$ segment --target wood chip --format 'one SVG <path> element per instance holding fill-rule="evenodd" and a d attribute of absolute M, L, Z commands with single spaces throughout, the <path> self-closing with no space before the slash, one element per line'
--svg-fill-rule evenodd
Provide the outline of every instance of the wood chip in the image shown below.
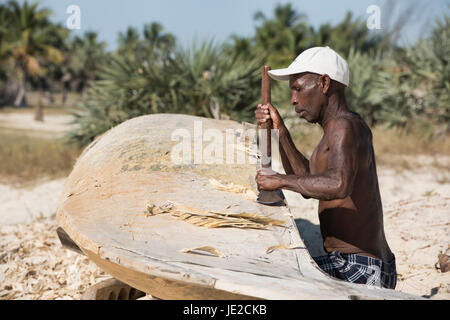
<path fill-rule="evenodd" d="M 86 257 L 75 253 L 62 247 L 56 233 L 57 225 L 54 217 L 29 224 L 23 224 L 0 226 L 0 251 L 3 257 L 0 261 L 0 300 L 13 299 L 30 299 L 34 300 L 51 299 L 80 299 L 86 289 L 110 276 L 105 273 Z"/>
<path fill-rule="evenodd" d="M 305 249 L 307 248 L 300 244 L 292 244 L 290 245 L 284 244 L 280 245 L 272 246 L 268 248 L 267 247 L 266 254 L 269 254 L 275 250 L 284 249 Z"/>
<path fill-rule="evenodd" d="M 4 259 L 2 258 L 5 258 L 8 254 L 12 254 L 17 252 L 20 248 L 20 246 L 17 247 L 11 250 L 5 252 L 1 254 L 0 255 L 0 261 Z"/>
<path fill-rule="evenodd" d="M 218 190 L 226 191 L 234 193 L 243 194 L 246 199 L 251 200 L 256 200 L 257 196 L 255 192 L 244 186 L 235 184 L 233 183 L 226 184 L 210 177 L 209 182 L 212 186 L 214 188 Z"/>
<path fill-rule="evenodd" d="M 176 216 L 180 219 L 195 225 L 210 228 L 230 227 L 241 228 L 261 229 L 265 229 L 271 226 L 282 226 L 286 223 L 285 221 L 273 219 L 269 217 L 266 217 L 258 213 L 233 213 L 217 211 L 207 211 L 189 207 L 176 205 L 178 206 L 174 206 L 172 214 Z"/>
<path fill-rule="evenodd" d="M 213 247 L 209 246 L 203 246 L 199 247 L 187 248 L 181 250 L 181 252 L 185 253 L 204 254 L 205 252 L 213 255 L 217 257 L 224 257 L 224 254 L 218 250 Z"/>
<path fill-rule="evenodd" d="M 169 213 L 173 208 L 173 203 L 169 201 L 166 201 L 162 206 L 158 206 L 151 202 L 147 202 L 146 207 L 145 213 L 148 215 L 156 215 L 160 214 Z"/>
<path fill-rule="evenodd" d="M 176 205 L 172 202 L 168 201 L 162 206 L 157 206 L 152 202 L 148 202 L 146 211 L 148 215 L 152 215 L 164 213 L 169 213 L 179 219 L 194 225 L 209 228 L 221 228 L 228 227 L 254 229 L 266 229 L 270 226 L 282 226 L 287 222 L 264 216 L 258 213 L 250 213 L 246 212 L 240 213 L 225 212 L 214 210 L 207 211 L 185 206 Z"/>
<path fill-rule="evenodd" d="M 444 273 L 450 271 L 450 256 L 446 254 L 439 254 L 438 257 L 439 268 L 443 274 Z"/>

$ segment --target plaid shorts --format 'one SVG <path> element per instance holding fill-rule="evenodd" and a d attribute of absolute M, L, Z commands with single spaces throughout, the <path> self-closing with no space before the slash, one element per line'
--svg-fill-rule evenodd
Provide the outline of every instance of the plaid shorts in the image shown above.
<path fill-rule="evenodd" d="M 384 263 L 382 260 L 366 256 L 354 254 L 346 254 L 334 251 L 326 255 L 313 258 L 321 269 L 333 277 L 353 283 L 364 284 L 393 289 L 395 288 L 397 280 L 395 257 L 388 263 Z"/>

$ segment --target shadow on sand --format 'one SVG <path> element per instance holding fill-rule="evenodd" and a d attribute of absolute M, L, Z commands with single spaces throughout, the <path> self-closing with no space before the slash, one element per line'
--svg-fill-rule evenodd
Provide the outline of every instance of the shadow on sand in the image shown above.
<path fill-rule="evenodd" d="M 318 257 L 316 256 L 327 255 L 323 248 L 323 239 L 320 230 L 320 226 L 312 223 L 308 220 L 299 218 L 294 220 L 298 229 L 301 237 L 307 248 L 312 257 Z"/>

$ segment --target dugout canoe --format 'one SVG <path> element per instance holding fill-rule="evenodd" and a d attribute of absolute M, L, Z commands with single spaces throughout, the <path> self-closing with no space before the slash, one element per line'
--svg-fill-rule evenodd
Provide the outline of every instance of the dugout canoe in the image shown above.
<path fill-rule="evenodd" d="M 396 291 L 349 283 L 333 279 L 321 271 L 311 257 L 300 236 L 289 207 L 272 207 L 255 203 L 254 196 L 256 191 L 254 180 L 256 166 L 251 163 L 238 164 L 234 161 L 226 161 L 226 150 L 243 150 L 245 126 L 237 122 L 171 114 L 156 114 L 134 118 L 114 127 L 90 144 L 80 156 L 66 182 L 57 211 L 57 222 L 89 258 L 107 273 L 131 286 L 161 299 L 414 299 L 418 297 Z M 230 227 L 210 228 L 193 224 L 170 212 L 156 214 L 156 208 L 166 205 L 168 200 L 178 208 L 190 208 L 191 212 L 248 213 L 261 217 L 274 219 L 279 224 L 266 224 L 263 229 Z M 190 134 L 191 151 L 199 147 L 198 141 L 202 141 L 204 149 L 211 150 L 218 146 L 213 154 L 223 156 L 223 164 L 194 164 L 194 156 L 184 163 L 174 162 L 172 153 L 180 150 L 180 134 Z"/>

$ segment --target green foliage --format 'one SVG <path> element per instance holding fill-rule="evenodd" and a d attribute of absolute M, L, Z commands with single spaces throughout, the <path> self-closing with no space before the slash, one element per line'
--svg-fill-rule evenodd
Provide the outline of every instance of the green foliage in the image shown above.
<path fill-rule="evenodd" d="M 149 56 L 169 54 L 174 50 L 176 40 L 175 36 L 169 33 L 163 33 L 164 29 L 162 25 L 154 21 L 153 23 L 144 25 L 143 30 L 143 35 L 142 38 L 138 30 L 132 27 L 128 27 L 125 33 L 119 33 L 119 48 L 116 52 L 120 55 L 139 60 L 149 58 Z"/>
<path fill-rule="evenodd" d="M 345 56 L 349 55 L 351 48 L 355 48 L 359 51 L 366 53 L 375 49 L 381 50 L 385 49 L 382 45 L 383 41 L 382 37 L 370 34 L 366 25 L 366 21 L 360 17 L 353 19 L 353 15 L 348 11 L 343 21 L 334 26 L 330 25 L 329 23 L 323 24 L 316 30 L 313 30 L 310 43 L 310 47 L 319 46 L 329 46 L 342 55 Z"/>
<path fill-rule="evenodd" d="M 26 1 L 20 4 L 16 1 L 9 1 L 7 4 L 0 7 L 0 13 L 2 16 L 2 22 L 0 25 L 0 67 L 3 67 L 3 86 L 6 86 L 6 82 L 15 82 L 19 88 L 17 95 L 14 102 L 15 106 L 25 105 L 25 88 L 27 82 L 47 75 L 47 66 L 51 63 L 60 64 L 63 59 L 63 54 L 59 48 L 63 42 L 63 38 L 66 33 L 64 29 L 59 25 L 51 23 L 49 19 L 51 11 L 45 8 L 41 8 L 38 3 L 34 3 L 30 4 Z"/>
<path fill-rule="evenodd" d="M 165 112 L 190 114 L 208 117 L 253 121 L 253 108 L 260 100 L 260 67 L 265 64 L 275 68 L 287 67 L 300 52 L 314 46 L 330 46 L 348 61 L 350 68 L 351 86 L 346 90 L 349 107 L 362 115 L 369 124 L 406 128 L 417 124 L 427 129 L 430 134 L 447 134 L 450 129 L 450 19 L 448 14 L 436 21 L 431 34 L 410 47 L 397 47 L 394 42 L 411 13 L 410 7 L 394 23 L 394 28 L 376 36 L 368 30 L 364 17 L 354 17 L 349 11 L 342 21 L 334 25 L 326 23 L 314 28 L 303 13 L 296 10 L 293 4 L 278 4 L 270 17 L 258 11 L 254 16 L 256 25 L 254 35 L 245 37 L 234 35 L 222 46 L 206 41 L 184 49 L 178 46 L 175 37 L 156 22 L 147 23 L 141 30 L 130 27 L 119 34 L 117 51 L 109 54 L 95 32 L 87 32 L 82 36 L 72 37 L 69 30 L 49 20 L 51 12 L 37 4 L 12 0 L 5 4 L 0 4 L 0 105 L 9 103 L 7 91 L 13 92 L 13 101 L 23 100 L 26 86 L 63 88 L 65 97 L 69 89 L 85 92 L 81 108 L 75 114 L 79 128 L 71 134 L 71 140 L 83 145 L 87 144 L 97 135 L 127 119 L 144 114 Z M 284 111 L 289 110 L 290 93 L 286 82 L 272 81 L 272 102 Z"/>
<path fill-rule="evenodd" d="M 350 87 L 346 89 L 346 98 L 350 109 L 360 114 L 366 121 L 370 125 L 374 125 L 378 119 L 378 113 L 381 108 L 381 104 L 374 101 L 374 83 L 375 83 L 384 61 L 380 53 L 381 52 L 362 53 L 362 52 L 351 47 L 347 60 L 351 71 L 350 76 Z"/>
<path fill-rule="evenodd" d="M 321 25 L 317 30 L 308 24 L 306 15 L 296 12 L 291 4 L 282 5 L 280 4 L 275 7 L 273 18 L 269 19 L 261 12 L 255 13 L 255 20 L 261 24 L 256 27 L 255 34 L 253 41 L 253 47 L 258 48 L 262 48 L 268 53 L 267 63 L 275 68 L 287 67 L 294 59 L 298 54 L 308 48 L 316 46 L 329 46 L 341 54 L 347 56 L 352 46 L 363 52 L 367 52 L 376 48 L 380 49 L 384 42 L 382 37 L 370 34 L 365 21 L 361 17 L 353 19 L 352 13 L 348 11 L 343 21 L 334 26 L 328 23 Z"/>
<path fill-rule="evenodd" d="M 310 43 L 311 31 L 306 22 L 306 16 L 295 11 L 291 4 L 283 5 L 278 4 L 275 8 L 274 15 L 272 19 L 267 18 L 261 11 L 257 12 L 254 17 L 256 21 L 262 23 L 256 27 L 254 39 L 255 46 L 262 48 L 268 53 L 267 62 L 273 68 L 285 67 L 292 62 L 299 52 L 308 47 Z"/>
<path fill-rule="evenodd" d="M 260 95 L 260 69 L 263 59 L 251 58 L 241 55 L 231 57 L 222 54 L 223 46 L 215 46 L 210 42 L 205 42 L 199 45 L 195 43 L 190 49 L 176 51 L 175 58 L 176 68 L 179 72 L 178 81 L 181 99 L 177 100 L 182 103 L 188 113 L 202 116 L 218 118 L 223 114 L 236 120 L 250 120 L 253 116 L 252 109 Z"/>
<path fill-rule="evenodd" d="M 100 74 L 100 78 L 88 92 L 87 97 L 79 110 L 74 113 L 79 127 L 69 135 L 70 140 L 82 145 L 89 143 L 95 136 L 128 119 L 141 115 L 164 112 L 169 113 L 183 113 L 208 117 L 233 119 L 251 121 L 253 114 L 253 109 L 259 97 L 259 71 L 262 61 L 250 60 L 242 55 L 231 57 L 221 54 L 223 48 L 210 42 L 204 42 L 199 45 L 195 43 L 189 50 L 177 49 L 170 54 L 161 51 L 152 54 L 153 59 L 142 59 L 114 56 Z"/>
<path fill-rule="evenodd" d="M 406 50 L 404 62 L 407 65 L 411 82 L 414 88 L 410 92 L 416 102 L 418 110 L 427 121 L 438 127 L 441 133 L 450 131 L 450 16 L 445 14 L 442 20 L 437 19 L 431 37 L 427 39 L 422 39 L 413 47 Z"/>
<path fill-rule="evenodd" d="M 70 84 L 78 89 L 86 87 L 87 83 L 95 79 L 98 72 L 98 67 L 105 59 L 105 43 L 99 43 L 96 32 L 86 32 L 84 36 L 74 38 L 70 37 L 70 31 L 58 23 L 50 22 L 51 11 L 41 7 L 39 3 L 19 2 L 12 0 L 5 5 L 0 5 L 0 96 L 7 96 L 5 92 L 8 88 L 16 96 L 11 100 L 10 98 L 0 99 L 0 106 L 6 104 L 22 105 L 26 105 L 25 94 L 25 89 L 29 84 L 34 88 L 40 88 L 49 91 L 52 86 L 60 87 Z"/>
<path fill-rule="evenodd" d="M 83 36 L 77 36 L 72 39 L 68 39 L 66 46 L 66 63 L 60 65 L 63 81 L 71 81 L 77 84 L 78 88 L 85 88 L 92 81 L 98 79 L 98 75 L 100 71 L 102 64 L 106 62 L 109 56 L 105 52 L 106 43 L 98 41 L 98 34 L 95 32 L 89 31 L 91 32 L 85 32 Z"/>
<path fill-rule="evenodd" d="M 411 94 L 413 87 L 409 73 L 404 67 L 398 65 L 394 55 L 389 53 L 382 54 L 380 50 L 367 53 L 366 54 L 351 48 L 348 58 L 349 66 L 351 73 L 350 86 L 347 90 L 347 101 L 350 109 L 359 113 L 366 121 L 370 125 L 380 124 L 381 123 L 390 126 L 396 126 L 405 127 L 412 116 L 416 114 L 418 110 L 416 105 L 412 98 Z"/>
<path fill-rule="evenodd" d="M 450 33 L 449 16 L 444 16 L 443 20 L 438 20 L 430 38 L 421 39 L 412 47 L 390 52 L 377 51 L 366 53 L 354 49 L 350 50 L 348 60 L 351 73 L 351 85 L 347 91 L 347 96 L 350 107 L 359 113 L 371 124 L 381 123 L 393 127 L 411 128 L 421 126 L 429 134 L 447 133 L 450 128 Z"/>

